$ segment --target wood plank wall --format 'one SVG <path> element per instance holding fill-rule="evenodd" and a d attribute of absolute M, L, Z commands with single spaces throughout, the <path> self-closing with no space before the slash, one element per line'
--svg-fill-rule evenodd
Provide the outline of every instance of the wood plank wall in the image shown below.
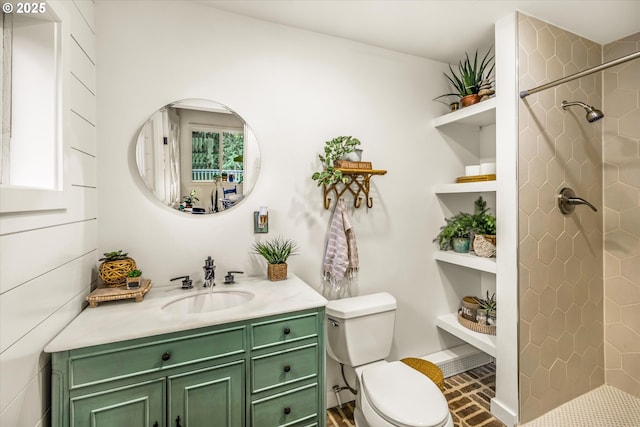
<path fill-rule="evenodd" d="M 69 20 L 70 42 L 67 57 L 70 62 L 69 99 L 69 130 L 65 133 L 70 149 L 65 159 L 67 171 L 66 191 L 70 194 L 68 210 L 0 215 L 0 426 L 50 426 L 50 356 L 42 351 L 46 344 L 79 313 L 83 306 L 85 297 L 96 280 L 95 266 L 97 258 L 97 234 L 98 224 L 96 174 L 96 114 L 95 31 L 94 2 L 90 0 L 57 1 L 63 8 Z"/>

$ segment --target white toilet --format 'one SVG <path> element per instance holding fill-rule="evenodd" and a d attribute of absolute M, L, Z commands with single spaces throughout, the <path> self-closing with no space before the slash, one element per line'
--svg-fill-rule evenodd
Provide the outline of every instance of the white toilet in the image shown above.
<path fill-rule="evenodd" d="M 393 336 L 395 318 L 396 300 L 392 295 L 385 292 L 331 301 L 326 305 L 328 352 L 331 358 L 355 369 L 357 381 L 357 398 L 355 414 L 356 427 L 454 427 L 445 397 L 436 384 L 423 374 L 399 361 L 389 362 L 383 359 L 389 355 Z"/>

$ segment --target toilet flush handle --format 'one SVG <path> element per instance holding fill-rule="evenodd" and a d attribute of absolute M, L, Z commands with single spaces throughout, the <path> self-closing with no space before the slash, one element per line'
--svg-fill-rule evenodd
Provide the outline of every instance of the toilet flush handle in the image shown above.
<path fill-rule="evenodd" d="M 339 327 L 340 325 L 341 324 L 337 321 L 333 319 L 329 318 L 328 319 L 331 324 L 331 326 L 335 327 Z"/>

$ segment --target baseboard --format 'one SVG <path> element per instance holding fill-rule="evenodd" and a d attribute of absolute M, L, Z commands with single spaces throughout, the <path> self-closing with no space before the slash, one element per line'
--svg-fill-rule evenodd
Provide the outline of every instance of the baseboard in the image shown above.
<path fill-rule="evenodd" d="M 491 405 L 490 410 L 493 416 L 498 419 L 508 427 L 516 427 L 518 424 L 517 414 L 507 407 L 503 405 L 500 401 L 495 398 L 491 399 Z"/>
<path fill-rule="evenodd" d="M 444 378 L 447 378 L 483 365 L 496 361 L 493 357 L 468 344 L 463 345 L 424 356 L 419 357 L 437 365 L 442 370 Z"/>

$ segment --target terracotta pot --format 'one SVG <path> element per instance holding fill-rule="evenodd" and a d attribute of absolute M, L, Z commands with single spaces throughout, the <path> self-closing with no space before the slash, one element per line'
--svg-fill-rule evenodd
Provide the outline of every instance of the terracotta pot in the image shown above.
<path fill-rule="evenodd" d="M 472 94 L 464 97 L 460 99 L 460 104 L 462 108 L 475 104 L 479 102 L 480 102 L 480 96 L 476 94 Z"/>

